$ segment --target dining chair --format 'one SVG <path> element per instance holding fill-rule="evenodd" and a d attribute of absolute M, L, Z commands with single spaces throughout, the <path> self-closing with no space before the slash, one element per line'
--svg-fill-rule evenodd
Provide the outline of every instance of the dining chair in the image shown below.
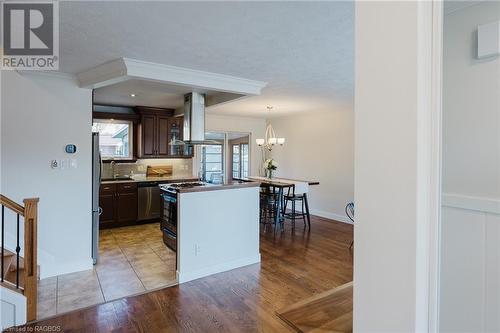
<path fill-rule="evenodd" d="M 355 203 L 351 202 L 346 205 L 345 210 L 347 216 L 354 224 L 354 204 Z M 353 241 L 351 241 L 349 248 L 350 250 L 353 246 Z"/>

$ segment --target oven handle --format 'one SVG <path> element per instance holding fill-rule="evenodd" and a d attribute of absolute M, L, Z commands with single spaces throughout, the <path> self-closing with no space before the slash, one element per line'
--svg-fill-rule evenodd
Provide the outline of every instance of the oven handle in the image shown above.
<path fill-rule="evenodd" d="M 171 203 L 175 203 L 177 202 L 177 198 L 171 196 L 164 193 L 163 193 L 160 195 L 162 199 Z"/>
<path fill-rule="evenodd" d="M 163 228 L 163 231 L 169 236 L 174 239 L 176 239 L 177 238 L 175 233 L 174 233 L 168 229 L 167 228 Z"/>

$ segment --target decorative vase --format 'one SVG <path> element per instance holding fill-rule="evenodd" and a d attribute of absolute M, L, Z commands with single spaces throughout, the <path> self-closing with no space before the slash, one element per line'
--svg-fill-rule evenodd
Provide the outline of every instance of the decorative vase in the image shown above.
<path fill-rule="evenodd" d="M 269 169 L 265 170 L 267 171 L 267 177 L 270 181 L 273 177 L 273 170 Z"/>

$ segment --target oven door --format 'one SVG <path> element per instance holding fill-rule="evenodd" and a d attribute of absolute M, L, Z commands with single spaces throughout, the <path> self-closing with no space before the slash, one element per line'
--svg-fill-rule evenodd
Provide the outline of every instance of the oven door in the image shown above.
<path fill-rule="evenodd" d="M 176 237 L 177 231 L 177 195 L 172 193 L 166 192 L 161 193 L 162 202 L 162 206 L 161 227 L 162 231 L 168 230 L 172 234 Z"/>

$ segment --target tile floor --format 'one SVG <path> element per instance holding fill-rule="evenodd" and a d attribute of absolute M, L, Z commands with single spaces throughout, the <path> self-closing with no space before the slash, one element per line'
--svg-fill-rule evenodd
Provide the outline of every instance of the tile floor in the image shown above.
<path fill-rule="evenodd" d="M 101 230 L 99 246 L 100 250 L 100 259 L 94 269 L 40 280 L 38 288 L 38 319 L 45 318 L 58 314 L 116 299 L 176 284 L 176 254 L 164 245 L 158 223 L 152 223 L 143 225 Z"/>

